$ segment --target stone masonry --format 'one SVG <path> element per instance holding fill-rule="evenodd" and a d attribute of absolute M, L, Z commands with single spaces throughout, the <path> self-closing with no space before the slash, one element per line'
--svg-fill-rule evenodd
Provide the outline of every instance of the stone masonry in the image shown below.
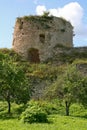
<path fill-rule="evenodd" d="M 26 59 L 32 61 L 38 62 L 42 62 L 51 57 L 53 48 L 54 48 L 58 45 L 61 45 L 67 47 L 73 47 L 73 28 L 69 21 L 64 20 L 66 19 L 50 16 L 27 16 L 23 17 L 17 18 L 14 30 L 13 39 L 13 43 L 12 47 L 15 51 Z"/>

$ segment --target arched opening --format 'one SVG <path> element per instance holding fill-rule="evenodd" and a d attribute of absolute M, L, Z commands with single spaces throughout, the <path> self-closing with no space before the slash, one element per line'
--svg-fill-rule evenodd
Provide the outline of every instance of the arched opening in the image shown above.
<path fill-rule="evenodd" d="M 39 63 L 40 61 L 39 54 L 39 50 L 35 48 L 29 48 L 28 53 L 28 60 L 32 63 Z"/>

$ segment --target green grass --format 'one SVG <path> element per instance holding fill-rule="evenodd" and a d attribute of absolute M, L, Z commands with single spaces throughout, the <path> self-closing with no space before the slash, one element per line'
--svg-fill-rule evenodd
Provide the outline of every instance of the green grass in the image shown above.
<path fill-rule="evenodd" d="M 19 120 L 19 116 L 24 107 L 23 107 L 22 103 L 21 105 L 18 105 L 14 103 L 12 103 L 12 114 L 9 116 L 8 117 L 7 110 L 7 103 L 5 102 L 0 102 L 0 130 L 87 130 L 87 109 L 83 108 L 83 106 L 82 105 L 74 104 L 71 106 L 70 111 L 70 115 L 69 117 L 65 116 L 64 115 L 65 111 L 62 105 L 59 110 L 59 114 L 49 115 L 48 117 L 49 123 L 35 123 L 29 124 L 25 123 L 25 124 Z"/>
<path fill-rule="evenodd" d="M 52 122 L 48 123 L 40 124 L 39 123 L 35 124 L 37 123 L 31 124 L 24 124 L 18 120 L 17 119 L 1 120 L 0 121 L 0 130 L 87 130 L 87 119 L 83 118 L 73 117 L 69 117 L 57 115 L 51 115 L 49 118 L 49 120 Z"/>

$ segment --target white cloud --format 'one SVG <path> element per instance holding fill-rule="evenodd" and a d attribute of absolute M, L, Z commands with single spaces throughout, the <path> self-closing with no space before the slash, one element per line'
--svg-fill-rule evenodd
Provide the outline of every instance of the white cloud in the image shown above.
<path fill-rule="evenodd" d="M 57 17 L 62 17 L 71 22 L 71 23 L 74 27 L 75 34 L 83 37 L 87 37 L 87 25 L 84 24 L 83 21 L 84 12 L 83 9 L 79 3 L 75 2 L 72 2 L 68 4 L 61 8 L 57 8 L 51 9 L 48 10 L 49 11 L 51 15 L 53 15 Z M 42 15 L 44 13 L 42 12 L 47 10 L 46 7 L 44 6 L 39 6 L 41 5 L 37 6 L 36 11 L 36 12 L 38 15 Z"/>
<path fill-rule="evenodd" d="M 71 2 L 73 3 L 70 3 L 66 5 L 62 8 L 55 9 L 51 9 L 49 10 L 52 15 L 60 17 L 63 17 L 70 21 L 72 21 L 70 22 L 74 25 L 80 24 L 83 14 L 83 10 L 81 6 L 76 2 Z"/>
<path fill-rule="evenodd" d="M 46 12 L 46 7 L 44 5 L 40 5 L 36 7 L 36 11 L 37 15 L 42 15 L 45 10 Z"/>

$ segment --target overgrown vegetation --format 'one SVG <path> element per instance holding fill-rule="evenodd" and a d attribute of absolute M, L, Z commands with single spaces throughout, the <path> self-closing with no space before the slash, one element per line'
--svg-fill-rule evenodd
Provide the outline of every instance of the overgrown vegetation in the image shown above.
<path fill-rule="evenodd" d="M 44 29 L 49 29 L 50 27 L 49 23 L 53 20 L 53 16 L 48 16 L 48 12 L 47 14 L 45 14 L 41 16 L 32 16 L 34 15 L 29 16 L 25 16 L 21 18 L 18 17 L 17 20 L 18 23 L 20 24 L 19 29 L 21 29 L 22 23 L 23 20 L 32 22 L 33 23 L 37 25 L 40 24 L 38 25 L 42 25 L 40 27 Z"/>
<path fill-rule="evenodd" d="M 73 63 L 72 65 L 68 66 L 70 65 L 66 66 L 68 67 L 65 72 L 65 73 L 57 77 L 59 78 L 49 87 L 47 92 L 46 93 L 46 99 L 48 95 L 48 98 L 52 99 L 53 98 L 57 98 L 63 101 L 64 101 L 65 105 L 66 115 L 69 116 L 69 109 L 71 105 L 72 104 L 76 102 L 82 103 L 82 104 L 86 106 L 87 104 L 86 99 L 87 101 L 86 91 L 87 93 L 87 76 L 83 76 L 85 75 L 81 73 L 76 67 L 76 65 L 75 67 Z"/>
<path fill-rule="evenodd" d="M 3 130 L 7 129 L 9 130 L 12 128 L 13 130 L 17 129 L 17 130 L 21 129 L 22 130 L 26 129 L 45 130 L 45 129 L 49 130 L 54 130 L 58 129 L 59 130 L 64 129 L 62 130 L 67 130 L 87 129 L 86 121 L 87 117 L 87 107 L 86 109 L 87 101 L 87 70 L 86 65 L 87 63 L 86 52 L 83 52 L 86 54 L 82 54 L 81 53 L 82 57 L 78 54 L 79 58 L 75 58 L 76 53 L 75 53 L 73 61 L 71 58 L 71 63 L 69 58 L 69 62 L 64 61 L 62 64 L 58 66 L 55 64 L 51 64 L 50 62 L 46 63 L 32 64 L 26 61 L 22 61 L 24 60 L 17 54 L 12 50 L 5 49 L 1 49 L 0 52 L 0 101 L 1 99 L 0 106 L 0 128 Z M 31 95 L 35 93 L 35 89 L 33 89 L 37 86 L 42 89 L 41 82 L 44 84 L 45 82 L 45 90 L 43 93 L 42 98 L 43 100 L 39 99 L 39 101 L 35 100 L 30 100 L 33 98 L 32 97 Z M 11 108 L 11 112 L 9 115 L 7 112 L 7 106 L 9 106 L 7 102 L 7 98 L 10 99 L 7 97 L 10 97 Z M 65 114 L 71 116 L 66 118 Z M 34 123 L 40 123 L 38 124 L 32 124 Z M 48 100 L 49 98 L 50 96 L 50 101 Z M 82 66 L 80 65 L 85 65 L 86 66 Z M 72 123 L 73 127 L 71 128 Z M 37 97 L 33 97 L 35 99 Z M 81 122 L 81 126 L 80 124 L 79 122 Z M 85 67 L 83 68 L 80 67 Z M 9 108 L 8 111 L 9 113 Z M 63 59 L 64 60 L 64 56 Z"/>

